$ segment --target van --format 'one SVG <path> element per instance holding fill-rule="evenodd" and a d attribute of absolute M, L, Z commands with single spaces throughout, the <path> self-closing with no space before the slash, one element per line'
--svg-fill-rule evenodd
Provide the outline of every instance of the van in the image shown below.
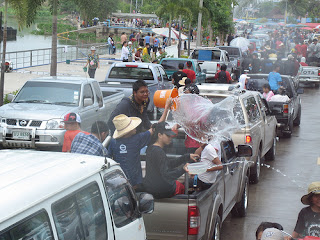
<path fill-rule="evenodd" d="M 28 150 L 0 150 L 0 240 L 8 240 L 19 239 L 30 240 L 34 239 L 43 240 L 58 239 L 62 240 L 85 239 L 95 240 L 110 239 L 129 239 L 146 240 L 146 235 L 142 213 L 152 213 L 154 202 L 152 195 L 145 193 L 136 193 L 127 180 L 119 165 L 111 159 L 95 156 L 56 152 L 43 152 Z"/>

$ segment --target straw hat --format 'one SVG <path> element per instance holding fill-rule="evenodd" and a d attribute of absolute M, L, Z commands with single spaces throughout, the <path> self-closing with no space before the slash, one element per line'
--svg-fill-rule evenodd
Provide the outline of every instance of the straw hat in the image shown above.
<path fill-rule="evenodd" d="M 310 203 L 309 198 L 312 194 L 320 194 L 320 182 L 313 182 L 309 185 L 308 190 L 308 194 L 304 195 L 303 197 L 302 195 L 301 202 L 305 205 L 311 205 L 311 201 Z"/>
<path fill-rule="evenodd" d="M 189 78 L 190 82 L 186 81 L 188 78 L 187 77 L 183 77 L 182 80 L 179 81 L 179 85 L 181 85 L 183 86 L 187 85 L 191 83 L 191 81 Z"/>
<path fill-rule="evenodd" d="M 118 115 L 112 120 L 114 125 L 116 129 L 113 135 L 113 138 L 116 139 L 121 137 L 125 135 L 139 126 L 142 121 L 140 118 L 136 117 L 129 117 L 123 114 L 119 114 L 121 115 Z"/>

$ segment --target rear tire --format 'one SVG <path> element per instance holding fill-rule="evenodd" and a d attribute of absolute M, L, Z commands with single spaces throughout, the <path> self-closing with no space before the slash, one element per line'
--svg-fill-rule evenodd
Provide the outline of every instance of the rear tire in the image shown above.
<path fill-rule="evenodd" d="M 246 215 L 248 204 L 249 188 L 248 179 L 249 178 L 245 177 L 245 185 L 242 193 L 241 200 L 240 202 L 236 203 L 231 212 L 233 216 L 238 217 L 245 217 Z"/>
<path fill-rule="evenodd" d="M 259 182 L 260 176 L 261 160 L 261 151 L 259 148 L 257 159 L 255 164 L 251 169 L 252 174 L 250 176 L 250 183 L 257 184 Z"/>
<path fill-rule="evenodd" d="M 289 123 L 289 130 L 288 131 L 283 133 L 285 137 L 290 138 L 291 138 L 293 129 L 293 120 L 291 116 Z"/>
<path fill-rule="evenodd" d="M 299 126 L 301 121 L 301 104 L 299 107 L 298 113 L 296 118 L 293 122 L 293 123 L 295 126 Z"/>
<path fill-rule="evenodd" d="M 320 85 L 319 83 L 316 83 L 315 86 L 316 89 L 319 89 Z"/>
<path fill-rule="evenodd" d="M 272 146 L 269 150 L 265 155 L 265 160 L 269 161 L 273 161 L 275 159 L 276 149 L 276 138 L 275 136 L 273 140 L 273 144 Z"/>
<path fill-rule="evenodd" d="M 215 219 L 214 231 L 213 233 L 212 240 L 220 240 L 221 238 L 221 220 L 219 215 L 217 215 Z"/>

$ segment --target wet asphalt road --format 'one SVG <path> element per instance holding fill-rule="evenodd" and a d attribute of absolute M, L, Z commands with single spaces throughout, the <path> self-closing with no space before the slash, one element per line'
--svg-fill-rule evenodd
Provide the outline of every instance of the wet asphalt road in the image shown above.
<path fill-rule="evenodd" d="M 224 221 L 222 229 L 222 240 L 251 240 L 255 239 L 255 230 L 262 221 L 268 221 L 280 223 L 288 233 L 292 233 L 296 222 L 299 211 L 304 207 L 300 201 L 301 196 L 306 194 L 309 183 L 313 181 L 320 181 L 320 165 L 317 165 L 317 160 L 320 155 L 320 90 L 309 87 L 304 87 L 304 94 L 301 95 L 302 103 L 302 115 L 300 127 L 295 127 L 291 138 L 282 138 L 277 142 L 276 159 L 272 162 L 262 162 L 274 168 L 274 170 L 266 167 L 261 167 L 261 175 L 260 182 L 255 185 L 250 185 L 249 194 L 249 204 L 246 218 L 237 218 L 230 216 Z M 277 170 L 282 172 L 285 176 L 278 172 Z"/>

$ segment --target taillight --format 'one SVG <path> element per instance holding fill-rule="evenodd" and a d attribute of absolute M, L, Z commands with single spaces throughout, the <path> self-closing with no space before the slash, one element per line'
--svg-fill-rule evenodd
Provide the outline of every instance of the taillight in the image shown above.
<path fill-rule="evenodd" d="M 251 143 L 252 141 L 252 137 L 249 135 L 247 135 L 245 139 L 246 143 Z"/>
<path fill-rule="evenodd" d="M 217 64 L 217 70 L 220 70 L 221 65 L 219 64 Z"/>
<path fill-rule="evenodd" d="M 288 104 L 284 104 L 283 107 L 283 112 L 284 114 L 288 114 L 289 112 L 288 108 Z"/>
<path fill-rule="evenodd" d="M 318 76 L 320 76 L 320 70 L 318 70 Z"/>
<path fill-rule="evenodd" d="M 200 224 L 200 214 L 199 210 L 197 206 L 189 206 L 188 209 L 188 235 L 197 235 L 199 230 Z"/>
<path fill-rule="evenodd" d="M 137 68 L 139 66 L 137 65 L 124 65 L 127 67 Z"/>
<path fill-rule="evenodd" d="M 240 67 L 240 60 L 238 60 L 237 63 L 237 67 Z"/>

